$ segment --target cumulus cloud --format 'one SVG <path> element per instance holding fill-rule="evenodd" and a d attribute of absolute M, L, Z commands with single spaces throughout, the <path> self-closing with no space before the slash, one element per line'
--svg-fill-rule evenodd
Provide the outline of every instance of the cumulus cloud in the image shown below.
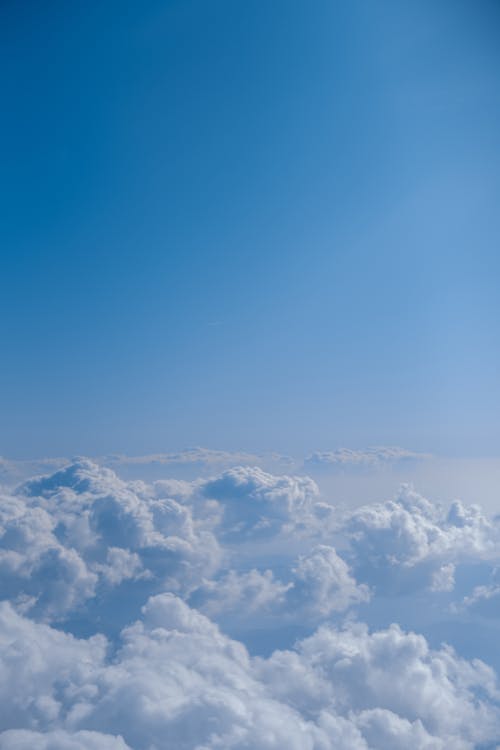
<path fill-rule="evenodd" d="M 325 626 L 299 644 L 296 652 L 276 652 L 270 659 L 261 661 L 260 668 L 264 679 L 271 680 L 277 696 L 297 707 L 301 712 L 313 715 L 332 710 L 344 716 L 348 714 L 367 740 L 369 748 L 408 747 L 408 737 L 416 737 L 423 748 L 429 741 L 431 747 L 471 748 L 481 743 L 493 742 L 499 735 L 498 688 L 496 677 L 492 670 L 478 660 L 472 663 L 461 660 L 449 646 L 433 652 L 422 636 L 403 632 L 396 624 L 387 630 L 371 633 L 365 625 L 356 624 L 340 630 Z"/>
<path fill-rule="evenodd" d="M 317 485 L 311 478 L 304 476 L 274 476 L 257 467 L 238 467 L 225 471 L 222 475 L 203 484 L 200 490 L 204 496 L 219 501 L 224 509 L 224 531 L 229 534 L 237 535 L 270 536 L 281 530 L 299 532 L 314 526 L 317 520 L 316 507 L 323 508 L 319 502 L 319 490 Z"/>
<path fill-rule="evenodd" d="M 56 470 L 68 464 L 68 459 L 61 457 L 42 458 L 29 460 L 17 460 L 5 458 L 0 456 L 0 481 L 6 486 L 12 486 L 33 475 Z"/>
<path fill-rule="evenodd" d="M 0 733 L 0 750 L 48 750 L 131 750 L 121 737 L 116 737 L 96 732 L 81 731 L 73 733 L 57 730 L 44 733 L 28 730 L 14 729 Z"/>
<path fill-rule="evenodd" d="M 123 482 L 112 471 L 85 460 L 80 460 L 51 475 L 31 480 L 20 486 L 14 496 L 5 498 L 0 515 L 0 568 L 3 572 L 2 594 L 36 616 L 52 622 L 82 611 L 90 600 L 105 612 L 107 602 L 114 615 L 118 616 L 117 597 L 130 604 L 138 597 L 144 601 L 148 594 L 166 588 L 180 592 L 189 590 L 217 568 L 220 552 L 217 540 L 204 522 L 194 518 L 190 506 L 164 496 L 156 488 L 141 482 Z"/>
<path fill-rule="evenodd" d="M 500 528 L 498 521 L 487 518 L 478 506 L 465 506 L 456 500 L 447 511 L 433 504 L 408 487 L 403 487 L 397 497 L 391 501 L 364 506 L 347 515 L 342 530 L 350 541 L 353 566 L 363 579 L 372 582 L 381 588 L 394 587 L 430 587 L 436 590 L 450 590 L 453 586 L 455 564 L 497 559 L 499 554 Z"/>
<path fill-rule="evenodd" d="M 310 477 L 272 474 L 253 466 L 240 466 L 191 481 L 168 478 L 150 483 L 120 479 L 112 469 L 81 458 L 49 475 L 36 477 L 5 493 L 0 504 L 0 706 L 0 750 L 159 750 L 170 746 L 178 750 L 408 750 L 470 750 L 495 747 L 500 737 L 500 695 L 495 672 L 480 660 L 463 658 L 453 649 L 396 625 L 380 625 L 380 612 L 391 602 L 417 591 L 423 606 L 447 605 L 455 617 L 481 617 L 493 623 L 498 611 L 499 519 L 489 518 L 477 507 L 455 502 L 445 509 L 406 487 L 392 500 L 342 512 L 324 498 Z"/>
<path fill-rule="evenodd" d="M 293 583 L 285 584 L 274 577 L 273 571 L 268 569 L 262 572 L 254 568 L 247 572 L 239 573 L 235 570 L 230 570 L 219 578 L 208 580 L 194 592 L 190 599 L 190 603 L 195 603 L 197 607 L 210 616 L 231 615 L 239 615 L 246 619 L 257 612 L 260 617 L 267 612 L 283 611 L 285 605 L 287 592 L 293 587 Z"/>
<path fill-rule="evenodd" d="M 101 635 L 84 641 L 19 616 L 8 604 L 0 607 L 2 741 L 6 748 L 23 747 L 29 738 L 37 738 L 49 748 L 130 748 L 174 747 L 178 750 L 227 748 L 241 750 L 277 750 L 282 748 L 324 750 L 334 747 L 342 750 L 426 747 L 468 749 L 493 741 L 500 731 L 499 694 L 495 675 L 484 663 L 462 661 L 449 647 L 433 652 L 423 637 L 401 631 L 397 626 L 371 634 L 365 626 L 351 625 L 341 630 L 325 625 L 291 651 L 277 651 L 269 659 L 251 658 L 242 644 L 225 637 L 209 619 L 192 609 L 172 593 L 153 596 L 144 607 L 140 619 L 122 631 L 118 650 L 112 657 Z"/>
<path fill-rule="evenodd" d="M 61 544 L 54 533 L 56 525 L 54 518 L 43 508 L 27 504 L 20 498 L 3 497 L 0 510 L 0 571 L 1 575 L 0 592 L 2 597 L 15 600 L 51 619 L 66 613 L 94 595 L 98 576 L 90 570 L 75 549 Z"/>
<path fill-rule="evenodd" d="M 141 455 L 111 454 L 92 457 L 92 462 L 100 466 L 109 468 L 125 474 L 135 474 L 140 472 L 142 476 L 163 470 L 167 472 L 179 472 L 191 475 L 195 472 L 206 473 L 210 471 L 243 465 L 258 465 L 272 470 L 296 467 L 301 463 L 290 456 L 275 452 L 252 453 L 245 451 L 230 451 L 196 446 L 177 451 L 145 454 Z M 0 456 L 0 481 L 6 485 L 11 486 L 34 475 L 54 471 L 63 468 L 75 460 L 67 457 L 43 457 L 35 459 L 11 459 Z"/>
<path fill-rule="evenodd" d="M 337 553 L 333 547 L 321 544 L 314 547 L 308 554 L 300 556 L 297 565 L 293 568 L 294 578 L 294 583 L 289 595 L 289 600 L 292 611 L 299 611 L 302 618 L 307 614 L 317 617 L 325 617 L 333 612 L 343 611 L 358 603 L 368 601 L 370 595 L 367 585 L 358 585 L 351 573 L 347 564 Z"/>
<path fill-rule="evenodd" d="M 231 570 L 222 577 L 205 582 L 189 600 L 200 609 L 216 619 L 238 616 L 248 622 L 250 618 L 257 616 L 261 622 L 266 614 L 279 617 L 281 622 L 314 622 L 322 620 L 335 612 L 343 612 L 356 605 L 369 600 L 370 594 L 367 585 L 358 585 L 345 562 L 332 546 L 316 545 L 306 554 L 300 555 L 290 570 L 285 583 L 275 577 L 273 571 L 268 569 L 262 572 L 255 569 L 241 573 Z"/>

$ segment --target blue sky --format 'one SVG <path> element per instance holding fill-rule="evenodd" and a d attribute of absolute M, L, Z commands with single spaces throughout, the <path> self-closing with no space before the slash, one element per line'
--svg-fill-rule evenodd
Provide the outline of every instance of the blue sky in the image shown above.
<path fill-rule="evenodd" d="M 216 2 L 185 2 L 5 4 L 1 7 L 2 155 L 1 279 L 0 454 L 15 457 L 120 451 L 137 454 L 199 444 L 226 449 L 304 451 L 390 443 L 450 455 L 496 455 L 499 449 L 499 297 L 500 15 L 495 2 Z"/>
<path fill-rule="evenodd" d="M 0 2 L 1 154 L 0 419 L 0 750 L 148 750 L 168 745 L 179 750 L 407 750 L 500 748 L 500 406 L 500 45 L 500 9 L 497 0 L 165 0 Z"/>

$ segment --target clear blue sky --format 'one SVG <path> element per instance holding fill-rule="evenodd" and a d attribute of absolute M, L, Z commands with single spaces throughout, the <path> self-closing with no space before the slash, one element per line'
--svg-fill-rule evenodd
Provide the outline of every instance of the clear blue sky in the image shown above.
<path fill-rule="evenodd" d="M 500 451 L 500 43 L 500 9 L 497 2 L 276 0 L 54 2 L 3 2 L 0 11 L 2 260 L 1 281 L 0 454 L 14 457 L 119 451 L 138 454 L 200 444 L 212 447 L 297 451 L 386 443 L 450 454 L 487 455 Z"/>

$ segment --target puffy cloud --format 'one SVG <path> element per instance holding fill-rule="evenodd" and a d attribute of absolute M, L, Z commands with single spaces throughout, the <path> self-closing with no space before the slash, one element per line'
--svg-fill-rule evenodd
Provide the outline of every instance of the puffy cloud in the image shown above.
<path fill-rule="evenodd" d="M 406 750 L 410 748 L 414 750 L 443 750 L 446 746 L 445 741 L 428 733 L 420 720 L 410 721 L 399 716 L 388 710 L 378 708 L 362 711 L 356 718 L 356 724 L 370 748 L 384 748 L 384 750 Z"/>
<path fill-rule="evenodd" d="M 110 547 L 107 552 L 106 559 L 106 563 L 102 564 L 98 563 L 93 567 L 102 574 L 104 580 L 111 585 L 117 585 L 126 580 L 140 578 L 138 577 L 150 578 L 152 574 L 148 571 L 144 571 L 140 557 L 137 553 L 133 553 L 126 549 L 118 547 Z"/>
<path fill-rule="evenodd" d="M 6 601 L 0 605 L 0 750 L 40 747 L 49 750 L 217 750 L 332 750 L 434 750 L 492 748 L 500 735 L 500 698 L 495 674 L 484 662 L 463 660 L 451 647 L 431 648 L 424 637 L 395 626 L 375 630 L 354 620 L 362 615 L 373 623 L 390 601 L 419 589 L 419 604 L 459 601 L 455 617 L 498 614 L 499 521 L 455 501 L 447 511 L 405 487 L 395 500 L 341 513 L 321 499 L 317 485 L 305 476 L 275 476 L 255 467 L 236 467 L 211 478 L 187 482 L 169 478 L 151 483 L 121 480 L 113 471 L 82 458 L 48 476 L 34 478 L 3 497 L 0 506 L 0 553 L 1 595 Z M 262 638 L 260 657 L 250 655 L 244 643 L 228 637 L 227 632 L 254 646 Z"/>
<path fill-rule="evenodd" d="M 307 554 L 300 557 L 296 566 L 293 570 L 295 580 L 293 588 L 289 594 L 289 602 L 293 611 L 298 609 L 301 617 L 308 615 L 315 619 L 327 616 L 336 611 L 343 611 L 355 604 L 369 600 L 369 592 L 366 585 L 358 585 L 352 576 L 346 563 L 337 553 L 333 547 L 325 545 L 317 545 Z"/>
<path fill-rule="evenodd" d="M 311 478 L 303 476 L 274 476 L 257 467 L 236 467 L 225 472 L 217 478 L 205 482 L 201 487 L 202 494 L 221 503 L 224 510 L 224 529 L 226 533 L 234 535 L 270 536 L 283 530 L 298 532 L 315 526 L 317 522 L 316 505 L 323 508 L 319 503 L 319 488 Z"/>
<path fill-rule="evenodd" d="M 0 750 L 48 750 L 131 750 L 122 738 L 95 732 L 82 731 L 73 733 L 57 730 L 44 733 L 29 730 L 13 729 L 0 734 Z"/>
<path fill-rule="evenodd" d="M 223 614 L 239 615 L 246 619 L 257 612 L 259 617 L 268 612 L 282 611 L 286 601 L 286 593 L 293 587 L 293 583 L 285 584 L 275 578 L 273 572 L 269 569 L 261 572 L 254 568 L 247 572 L 239 573 L 232 569 L 219 578 L 207 581 L 198 589 L 189 600 L 211 617 Z"/>
<path fill-rule="evenodd" d="M 349 538 L 352 551 L 352 565 L 362 579 L 376 584 L 379 588 L 392 589 L 414 587 L 419 588 L 428 586 L 435 590 L 451 590 L 454 578 L 454 564 L 497 559 L 499 554 L 500 527 L 497 521 L 488 519 L 477 506 L 465 506 L 456 500 L 447 512 L 427 500 L 408 487 L 403 487 L 396 500 L 364 506 L 347 515 L 341 531 Z"/>
<path fill-rule="evenodd" d="M 113 471 L 82 458 L 50 475 L 28 480 L 6 499 L 0 519 L 0 565 L 5 570 L 3 596 L 14 602 L 20 611 L 47 621 L 71 621 L 76 626 L 86 621 L 86 629 L 98 626 L 113 631 L 134 614 L 149 595 L 166 589 L 187 596 L 197 588 L 198 596 L 210 613 L 243 607 L 247 613 L 270 606 L 286 609 L 284 594 L 294 586 L 294 604 L 306 600 L 304 593 L 313 580 L 312 565 L 319 565 L 319 556 L 306 563 L 304 556 L 294 573 L 290 571 L 284 584 L 269 570 L 238 573 L 226 567 L 215 583 L 211 578 L 224 557 L 218 540 L 273 539 L 276 535 L 317 533 L 321 519 L 332 513 L 331 505 L 324 511 L 316 484 L 307 477 L 274 476 L 256 468 L 238 467 L 210 480 L 190 482 L 167 480 L 150 483 L 120 480 Z M 345 602 L 361 600 L 354 592 L 355 583 L 347 578 L 337 586 L 344 589 Z M 322 574 L 318 569 L 314 579 L 318 612 L 339 609 L 340 595 L 327 607 L 318 604 L 318 580 Z M 323 564 L 324 574 L 337 576 L 344 563 L 334 558 L 339 570 L 335 574 L 331 565 Z M 312 613 L 311 595 L 307 607 Z"/>
<path fill-rule="evenodd" d="M 89 731 L 122 736 L 127 744 L 137 750 L 169 746 L 184 750 L 205 747 L 250 748 L 313 748 L 318 730 L 291 708 L 274 700 L 253 676 L 251 662 L 243 646 L 227 638 L 204 616 L 189 608 L 176 596 L 165 594 L 152 598 L 144 608 L 142 619 L 122 632 L 122 647 L 111 661 L 105 659 L 106 644 L 99 638 L 82 641 L 22 618 L 6 605 L 0 609 L 2 728 L 44 731 L 56 728 L 68 732 Z"/>
<path fill-rule="evenodd" d="M 218 579 L 207 581 L 193 594 L 190 601 L 209 615 L 227 622 L 228 613 L 246 621 L 255 616 L 262 626 L 266 615 L 278 616 L 281 621 L 307 623 L 320 621 L 335 612 L 342 612 L 370 598 L 367 586 L 357 584 L 344 560 L 339 556 L 334 548 L 326 545 L 316 545 L 307 554 L 301 555 L 291 569 L 286 583 L 276 579 L 272 570 L 259 571 L 255 569 L 242 573 L 232 570 Z"/>
<path fill-rule="evenodd" d="M 396 624 L 385 631 L 370 633 L 364 625 L 352 625 L 341 630 L 325 626 L 299 644 L 297 652 L 276 652 L 270 659 L 260 661 L 261 678 L 273 685 L 275 695 L 307 715 L 333 710 L 343 716 L 349 716 L 366 739 L 370 748 L 414 747 L 412 737 L 416 738 L 416 747 L 471 748 L 482 743 L 491 743 L 498 738 L 500 730 L 499 693 L 496 678 L 492 670 L 480 661 L 468 662 L 461 659 L 448 646 L 433 652 L 422 636 L 403 632 Z"/>
<path fill-rule="evenodd" d="M 54 471 L 68 464 L 68 458 L 43 458 L 31 460 L 17 460 L 9 459 L 0 456 L 0 478 L 3 484 L 7 486 L 12 486 L 27 478 L 37 474 L 49 471 Z"/>
<path fill-rule="evenodd" d="M 63 723 L 70 705 L 96 692 L 92 684 L 96 670 L 100 669 L 105 659 L 107 642 L 103 636 L 97 635 L 87 640 L 79 640 L 68 634 L 18 615 L 8 603 L 1 603 L 0 608 L 0 640 L 1 662 L 0 689 L 0 725 L 2 729 L 48 729 L 54 724 Z"/>
<path fill-rule="evenodd" d="M 29 506 L 20 498 L 3 497 L 0 512 L 0 596 L 16 600 L 48 619 L 57 618 L 77 607 L 94 595 L 98 576 L 90 570 L 76 551 L 61 544 L 54 533 L 56 522 L 44 508 Z"/>
<path fill-rule="evenodd" d="M 0 568 L 3 572 L 2 596 L 17 602 L 22 610 L 49 621 L 61 620 L 70 616 L 85 617 L 85 606 L 98 607 L 100 616 L 106 613 L 131 618 L 130 607 L 136 599 L 139 606 L 149 594 L 166 588 L 182 592 L 196 586 L 218 566 L 220 555 L 219 544 L 204 519 L 194 517 L 190 506 L 163 495 L 160 488 L 140 482 L 124 482 L 112 471 L 85 460 L 79 460 L 53 474 L 28 481 L 18 488 L 15 495 L 6 497 L 0 515 Z M 117 606 L 118 600 L 128 607 Z"/>
<path fill-rule="evenodd" d="M 450 649 L 431 650 L 423 637 L 402 632 L 397 626 L 371 634 L 366 627 L 352 624 L 341 630 L 326 625 L 298 644 L 294 651 L 277 651 L 268 659 L 251 659 L 243 645 L 224 636 L 212 622 L 171 593 L 153 596 L 143 608 L 141 619 L 123 630 L 118 651 L 108 653 L 107 641 L 98 635 L 85 641 L 26 619 L 5 604 L 0 607 L 0 682 L 2 741 L 6 750 L 25 747 L 30 738 L 53 750 L 133 748 L 139 750 L 171 746 L 179 750 L 227 748 L 237 750 L 331 750 L 382 750 L 412 747 L 466 750 L 495 741 L 500 732 L 499 693 L 494 673 L 481 662 L 465 662 Z"/>

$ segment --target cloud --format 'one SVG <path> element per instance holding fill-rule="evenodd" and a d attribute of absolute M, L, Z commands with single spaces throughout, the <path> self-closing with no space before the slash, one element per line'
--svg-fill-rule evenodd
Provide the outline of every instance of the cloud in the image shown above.
<path fill-rule="evenodd" d="M 116 737 L 96 732 L 83 731 L 74 733 L 58 730 L 43 733 L 35 731 L 19 729 L 13 729 L 0 734 L 0 750 L 48 750 L 131 750 L 121 737 Z"/>
<path fill-rule="evenodd" d="M 42 458 L 29 460 L 19 460 L 9 459 L 0 456 L 0 480 L 7 486 L 11 486 L 16 484 L 28 477 L 45 472 L 56 470 L 69 463 L 67 458 Z"/>
<path fill-rule="evenodd" d="M 55 535 L 56 521 L 45 509 L 27 504 L 20 498 L 3 497 L 0 512 L 0 569 L 1 577 L 0 590 L 1 596 L 10 598 L 33 610 L 49 619 L 58 618 L 94 595 L 98 576 L 90 570 L 74 548 L 64 546 Z"/>
<path fill-rule="evenodd" d="M 198 747 L 312 748 L 316 729 L 292 709 L 268 696 L 265 687 L 253 677 L 251 662 L 243 646 L 224 637 L 214 624 L 169 593 L 150 599 L 144 608 L 142 619 L 123 631 L 120 648 L 112 662 L 105 659 L 106 644 L 100 639 L 81 641 L 20 617 L 5 605 L 0 611 L 0 630 L 2 641 L 3 727 L 44 730 L 57 726 L 68 733 L 85 730 L 107 734 L 120 734 L 134 750 L 171 746 L 179 750 Z"/>
<path fill-rule="evenodd" d="M 317 469 L 354 470 L 359 471 L 374 470 L 386 465 L 396 465 L 425 460 L 431 458 L 430 454 L 413 451 L 398 447 L 371 447 L 364 450 L 354 450 L 346 448 L 341 448 L 331 451 L 318 451 L 307 456 L 304 462 L 305 468 L 311 470 Z"/>
<path fill-rule="evenodd" d="M 42 737 L 47 747 L 75 748 L 133 748 L 139 750 L 169 746 L 182 750 L 226 748 L 237 750 L 305 750 L 330 750 L 385 750 L 390 748 L 429 747 L 470 750 L 481 743 L 493 742 L 500 730 L 499 693 L 495 675 L 484 663 L 463 661 L 450 649 L 431 650 L 423 637 L 401 631 L 397 626 L 371 634 L 365 626 L 352 624 L 342 629 L 324 626 L 291 651 L 277 651 L 269 659 L 251 659 L 243 645 L 224 636 L 209 619 L 192 609 L 172 593 L 153 596 L 144 607 L 140 619 L 122 631 L 118 650 L 112 655 L 101 635 L 83 641 L 18 615 L 8 604 L 0 606 L 0 691 L 4 747 L 11 749 L 28 737 Z M 19 730 L 41 733 L 24 736 Z"/>
<path fill-rule="evenodd" d="M 489 577 L 485 582 L 475 586 L 470 594 L 464 597 L 463 601 L 454 605 L 455 611 L 460 612 L 467 611 L 468 614 L 475 614 L 485 618 L 497 620 L 500 612 L 500 573 L 498 568 L 494 567 Z"/>
<path fill-rule="evenodd" d="M 408 487 L 403 487 L 395 500 L 363 506 L 348 514 L 343 523 L 342 532 L 349 539 L 352 553 L 350 558 L 357 574 L 364 580 L 386 590 L 411 587 L 420 588 L 429 586 L 435 590 L 448 590 L 452 587 L 456 565 L 497 560 L 499 555 L 500 527 L 498 522 L 487 518 L 478 506 L 465 506 L 457 500 L 446 510 L 433 504 Z"/>
<path fill-rule="evenodd" d="M 461 624 L 482 617 L 493 629 L 498 612 L 499 519 L 487 517 L 478 507 L 455 502 L 447 508 L 434 504 L 406 486 L 391 500 L 342 512 L 322 497 L 316 483 L 309 476 L 275 475 L 253 466 L 239 466 L 190 481 L 168 478 L 152 482 L 121 480 L 112 469 L 80 458 L 48 475 L 31 479 L 3 495 L 0 505 L 0 732 L 0 750 L 38 747 L 53 750 L 148 750 L 171 747 L 181 750 L 407 750 L 469 750 L 494 747 L 500 736 L 500 695 L 495 672 L 478 659 L 464 659 L 454 650 L 412 631 L 420 610 L 445 612 Z M 405 610 L 406 629 L 383 618 L 390 612 Z"/>
<path fill-rule="evenodd" d="M 124 482 L 114 472 L 86 460 L 79 460 L 52 475 L 30 480 L 19 487 L 15 495 L 6 497 L 0 513 L 0 568 L 3 573 L 2 594 L 36 617 L 49 621 L 66 619 L 71 615 L 84 617 L 89 607 L 99 608 L 99 614 L 116 618 L 123 609 L 123 617 L 131 618 L 130 607 L 135 600 L 138 606 L 153 592 L 166 588 L 180 592 L 188 591 L 217 569 L 221 550 L 209 526 L 201 519 L 194 519 L 192 507 L 164 496 L 158 488 L 141 482 Z"/>
<path fill-rule="evenodd" d="M 262 572 L 254 568 L 247 572 L 239 573 L 232 569 L 219 578 L 206 581 L 190 598 L 190 602 L 195 604 L 198 608 L 211 617 L 230 614 L 239 615 L 246 619 L 257 612 L 260 619 L 266 612 L 284 611 L 287 592 L 293 587 L 293 583 L 285 584 L 279 580 L 275 579 L 273 572 L 268 569 Z"/>
<path fill-rule="evenodd" d="M 345 562 L 330 545 L 317 545 L 306 554 L 300 555 L 288 573 L 286 582 L 276 579 L 272 570 L 259 571 L 255 569 L 242 573 L 232 570 L 219 578 L 205 582 L 190 598 L 190 602 L 207 614 L 227 624 L 228 615 L 239 617 L 248 623 L 254 620 L 262 626 L 266 615 L 279 617 L 281 622 L 307 623 L 320 621 L 335 612 L 342 612 L 358 604 L 369 600 L 368 586 L 357 584 Z"/>
<path fill-rule="evenodd" d="M 290 607 L 292 611 L 299 611 L 301 617 L 308 615 L 317 618 L 325 617 L 334 612 L 343 611 L 356 604 L 368 601 L 369 597 L 369 591 L 366 585 L 358 585 L 352 576 L 347 564 L 337 553 L 333 547 L 325 545 L 317 545 L 307 554 L 300 557 L 296 566 L 293 570 L 295 582 L 289 594 Z"/>
<path fill-rule="evenodd" d="M 186 464 L 201 465 L 228 465 L 254 463 L 259 461 L 259 455 L 243 452 L 237 452 L 217 450 L 199 447 L 194 447 L 175 452 L 153 454 L 138 456 L 129 456 L 121 454 L 106 456 L 100 460 L 104 463 L 110 465 L 125 465 L 129 464 L 142 465 L 152 464 L 182 466 Z"/>
<path fill-rule="evenodd" d="M 456 567 L 454 563 L 449 563 L 443 565 L 432 573 L 430 589 L 436 592 L 445 592 L 452 591 L 455 586 L 455 571 Z"/>
<path fill-rule="evenodd" d="M 365 625 L 355 624 L 340 630 L 325 626 L 299 644 L 296 652 L 276 652 L 270 659 L 261 661 L 262 678 L 271 682 L 276 696 L 293 705 L 304 714 L 317 715 L 333 710 L 344 717 L 348 715 L 367 741 L 369 747 L 379 748 L 415 746 L 405 744 L 411 736 L 420 737 L 421 747 L 432 740 L 430 747 L 471 748 L 482 742 L 492 742 L 499 736 L 498 685 L 493 671 L 479 661 L 467 662 L 461 659 L 448 646 L 433 652 L 422 636 L 403 632 L 396 624 L 383 631 L 370 633 Z"/>
<path fill-rule="evenodd" d="M 204 497 L 217 500 L 223 507 L 224 513 L 223 521 L 225 533 L 243 536 L 269 536 L 281 531 L 304 531 L 316 525 L 316 504 L 320 507 L 318 486 L 311 478 L 304 476 L 276 476 L 268 473 L 257 467 L 238 467 L 228 470 L 218 477 L 204 483 L 201 487 L 201 492 Z"/>
<path fill-rule="evenodd" d="M 162 470 L 170 473 L 174 471 L 193 476 L 193 471 L 206 474 L 210 471 L 243 465 L 257 465 L 274 470 L 286 467 L 294 468 L 301 463 L 289 456 L 276 452 L 253 453 L 244 451 L 229 451 L 200 447 L 190 447 L 183 450 L 139 455 L 130 455 L 118 453 L 91 457 L 92 462 L 101 467 L 107 467 L 126 475 L 135 475 L 140 472 L 144 476 L 148 474 L 153 476 Z M 60 457 L 43 457 L 35 459 L 11 459 L 0 456 L 0 480 L 7 486 L 12 486 L 32 476 L 57 471 L 79 460 L 78 458 Z"/>

